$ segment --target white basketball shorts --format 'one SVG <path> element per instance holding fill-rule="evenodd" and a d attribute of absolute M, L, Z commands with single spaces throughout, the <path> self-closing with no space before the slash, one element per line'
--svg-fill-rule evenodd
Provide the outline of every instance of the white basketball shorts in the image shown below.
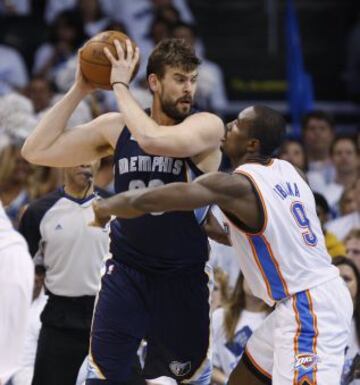
<path fill-rule="evenodd" d="M 249 340 L 245 351 L 247 360 L 262 374 L 271 379 L 273 385 L 339 385 L 343 366 L 345 349 L 348 341 L 353 310 L 350 294 L 342 278 L 338 277 L 323 284 L 299 293 L 278 303 L 274 310 L 254 333 Z"/>

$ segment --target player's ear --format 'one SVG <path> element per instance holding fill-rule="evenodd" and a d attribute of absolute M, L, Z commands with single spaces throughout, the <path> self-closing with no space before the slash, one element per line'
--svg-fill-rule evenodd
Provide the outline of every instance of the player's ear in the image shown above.
<path fill-rule="evenodd" d="M 248 140 L 247 147 L 247 151 L 250 153 L 260 153 L 260 147 L 261 145 L 259 140 L 254 138 L 252 138 Z"/>
<path fill-rule="evenodd" d="M 150 90 L 150 91 L 154 92 L 153 93 L 158 91 L 159 86 L 159 82 L 157 76 L 153 73 L 148 76 L 148 82 Z"/>

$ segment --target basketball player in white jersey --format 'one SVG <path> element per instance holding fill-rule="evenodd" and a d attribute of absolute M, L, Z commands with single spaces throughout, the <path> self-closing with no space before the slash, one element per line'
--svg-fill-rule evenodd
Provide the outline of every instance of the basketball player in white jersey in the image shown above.
<path fill-rule="evenodd" d="M 0 385 L 4 385 L 7 381 L 15 372 L 20 367 L 27 321 L 29 314 L 33 291 L 34 275 L 34 267 L 28 251 L 26 242 L 20 234 L 15 231 L 3 208 L 0 200 Z M 6 135 L 0 134 L 0 189 L 6 173 L 8 172 L 8 162 L 6 162 L 6 149 L 9 143 Z"/>
<path fill-rule="evenodd" d="M 249 340 L 243 358 L 230 376 L 229 385 L 256 385 L 260 384 L 293 385 L 339 385 L 352 313 L 352 306 L 349 293 L 336 268 L 332 265 L 324 243 L 324 239 L 316 212 L 314 198 L 308 185 L 296 169 L 286 161 L 270 158 L 274 151 L 279 145 L 285 131 L 285 121 L 278 112 L 263 106 L 255 106 L 243 110 L 235 121 L 229 123 L 223 146 L 235 169 L 233 175 L 217 172 L 202 176 L 192 183 L 174 183 L 158 188 L 138 190 L 124 193 L 96 203 L 94 207 L 99 225 L 111 214 L 129 219 L 150 212 L 184 210 L 189 210 L 216 203 L 221 209 L 229 229 L 231 242 L 241 260 L 241 269 L 253 293 L 275 309 Z"/>

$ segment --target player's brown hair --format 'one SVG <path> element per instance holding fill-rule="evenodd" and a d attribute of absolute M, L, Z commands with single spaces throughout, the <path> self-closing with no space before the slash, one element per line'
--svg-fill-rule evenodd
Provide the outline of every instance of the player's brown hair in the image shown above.
<path fill-rule="evenodd" d="M 152 52 L 148 60 L 147 69 L 147 77 L 152 73 L 156 74 L 160 79 L 165 75 L 166 67 L 179 68 L 187 72 L 193 71 L 200 65 L 201 61 L 197 56 L 193 47 L 182 39 L 170 38 L 172 39 L 165 39 L 158 43 Z"/>

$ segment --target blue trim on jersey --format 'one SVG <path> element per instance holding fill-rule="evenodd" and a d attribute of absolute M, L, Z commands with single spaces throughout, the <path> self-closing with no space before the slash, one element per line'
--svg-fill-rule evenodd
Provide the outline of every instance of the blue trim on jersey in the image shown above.
<path fill-rule="evenodd" d="M 273 299 L 277 301 L 287 297 L 286 291 L 277 269 L 266 244 L 264 240 L 261 236 L 253 235 L 249 237 L 254 247 L 259 261 L 261 265 L 265 275 L 268 281 Z"/>
<path fill-rule="evenodd" d="M 303 291 L 296 294 L 296 307 L 300 320 L 300 334 L 298 338 L 298 350 L 297 355 L 306 354 L 316 354 L 313 348 L 314 339 L 318 336 L 314 328 L 314 318 L 306 291 Z M 308 377 L 311 383 L 315 382 L 314 366 L 316 366 L 316 360 L 314 365 L 307 368 L 300 366 L 296 368 L 298 370 L 298 374 L 297 379 L 300 384 L 303 377 Z M 314 360 L 318 359 L 315 356 Z"/>
<path fill-rule="evenodd" d="M 190 159 L 187 159 L 185 164 L 187 181 L 189 183 L 193 182 L 198 176 L 203 175 L 203 174 Z M 201 207 L 194 210 L 194 214 L 196 219 L 199 224 L 202 224 L 206 218 L 210 208 L 210 206 L 203 206 L 205 207 Z"/>

